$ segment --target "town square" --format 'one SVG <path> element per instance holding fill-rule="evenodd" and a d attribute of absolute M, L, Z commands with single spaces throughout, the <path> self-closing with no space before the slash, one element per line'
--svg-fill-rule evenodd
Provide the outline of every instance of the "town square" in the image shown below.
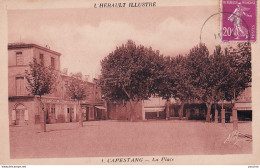
<path fill-rule="evenodd" d="M 9 10 L 7 14 L 8 18 L 8 42 L 7 46 L 8 62 L 8 97 L 8 107 L 6 113 L 8 117 L 10 159 L 68 158 L 93 157 L 106 158 L 100 163 L 135 163 L 150 164 L 158 162 L 174 163 L 174 156 L 209 155 L 250 155 L 255 151 L 253 130 L 255 110 L 253 110 L 252 97 L 253 84 L 252 79 L 252 53 L 254 44 L 247 40 L 248 34 L 238 28 L 247 26 L 231 13 L 228 17 L 226 26 L 233 26 L 237 28 L 235 36 L 224 39 L 217 35 L 221 33 L 220 20 L 226 15 L 220 15 L 218 3 L 160 7 L 156 2 L 138 3 L 129 4 L 133 7 L 125 7 L 120 4 L 92 3 L 92 8 L 79 8 Z M 153 158 L 149 160 L 141 159 L 145 156 L 163 156 Z M 248 14 L 247 19 L 253 22 L 255 18 Z M 244 9 L 243 4 L 236 8 Z"/>

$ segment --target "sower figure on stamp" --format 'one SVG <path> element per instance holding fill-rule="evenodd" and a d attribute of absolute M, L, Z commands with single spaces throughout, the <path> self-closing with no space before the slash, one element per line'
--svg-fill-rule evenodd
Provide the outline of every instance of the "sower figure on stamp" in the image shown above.
<path fill-rule="evenodd" d="M 244 15 L 248 17 L 252 17 L 253 16 L 246 13 L 244 12 L 250 10 L 250 8 L 243 7 L 241 4 L 242 3 L 238 3 L 237 7 L 231 15 L 230 15 L 228 19 L 229 21 L 234 23 L 234 35 L 237 37 L 234 39 L 239 39 L 241 37 L 245 37 L 247 40 L 248 36 L 248 31 L 242 24 L 242 16 Z"/>

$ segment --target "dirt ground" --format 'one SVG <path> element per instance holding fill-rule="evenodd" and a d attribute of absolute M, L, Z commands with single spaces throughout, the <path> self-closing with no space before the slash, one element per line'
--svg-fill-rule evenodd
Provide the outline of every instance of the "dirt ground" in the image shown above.
<path fill-rule="evenodd" d="M 49 158 L 80 157 L 139 156 L 168 155 L 220 154 L 245 154 L 252 153 L 252 142 L 250 138 L 252 135 L 252 122 L 239 123 L 239 134 L 232 131 L 232 123 L 226 123 L 224 127 L 221 123 L 207 123 L 202 121 L 159 120 L 136 122 L 114 121 L 92 121 L 84 122 L 84 127 L 79 127 L 77 123 L 70 123 L 48 124 L 46 133 L 39 133 L 39 125 L 32 127 L 24 127 L 10 126 L 10 150 L 11 158 Z"/>

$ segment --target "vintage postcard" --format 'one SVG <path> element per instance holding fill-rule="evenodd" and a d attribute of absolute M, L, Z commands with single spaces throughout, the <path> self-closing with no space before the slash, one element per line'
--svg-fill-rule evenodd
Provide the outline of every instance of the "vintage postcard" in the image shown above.
<path fill-rule="evenodd" d="M 260 164 L 259 155 L 259 82 L 259 18 L 257 13 L 259 4 L 256 0 L 203 0 L 199 2 L 174 0 L 134 1 L 127 0 L 111 1 L 96 0 L 92 1 L 82 0 L 77 2 L 71 1 L 8 0 L 0 2 L 1 30 L 1 72 L 2 78 L 0 103 L 2 108 L 1 127 L 1 164 L 17 165 L 44 164 L 140 164 L 242 164 L 251 165 Z"/>

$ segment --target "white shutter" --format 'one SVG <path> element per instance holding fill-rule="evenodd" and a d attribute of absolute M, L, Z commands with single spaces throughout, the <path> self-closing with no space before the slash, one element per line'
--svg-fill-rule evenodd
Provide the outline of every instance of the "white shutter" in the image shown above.
<path fill-rule="evenodd" d="M 77 109 L 77 105 L 74 105 L 74 112 L 73 110 L 74 114 L 74 118 L 76 121 L 76 114 L 78 113 Z"/>
<path fill-rule="evenodd" d="M 28 120 L 28 110 L 25 110 L 24 114 L 24 118 L 27 122 Z"/>
<path fill-rule="evenodd" d="M 12 119 L 13 121 L 16 120 L 16 111 L 14 110 L 12 110 Z"/>
<path fill-rule="evenodd" d="M 18 77 L 16 77 L 16 95 L 19 96 L 21 95 L 21 79 Z"/>

